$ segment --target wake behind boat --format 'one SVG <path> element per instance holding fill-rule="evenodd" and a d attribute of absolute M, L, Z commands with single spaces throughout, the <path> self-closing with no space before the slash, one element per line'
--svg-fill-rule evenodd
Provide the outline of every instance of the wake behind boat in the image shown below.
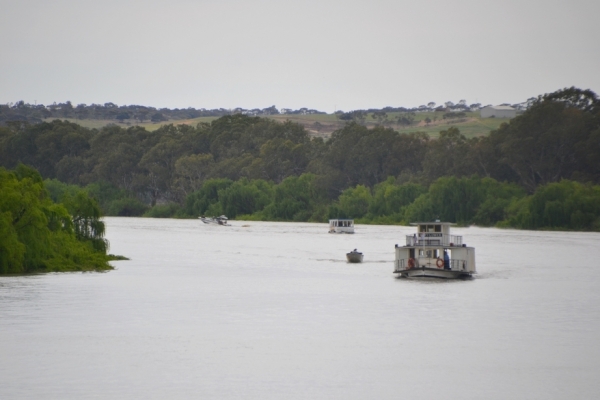
<path fill-rule="evenodd" d="M 436 221 L 437 222 L 422 222 L 410 224 L 417 226 L 417 233 L 406 237 L 406 244 L 402 246 L 396 245 L 395 252 L 395 267 L 394 272 L 405 278 L 427 277 L 448 279 L 467 278 L 476 273 L 475 258 L 475 248 L 464 245 L 462 236 L 450 235 L 450 226 L 455 224 Z"/>
<path fill-rule="evenodd" d="M 209 224 L 214 224 L 224 226 L 230 226 L 227 221 L 229 221 L 227 217 L 223 215 L 222 215 L 218 217 L 207 217 L 209 218 L 202 216 L 198 218 L 204 223 Z"/>

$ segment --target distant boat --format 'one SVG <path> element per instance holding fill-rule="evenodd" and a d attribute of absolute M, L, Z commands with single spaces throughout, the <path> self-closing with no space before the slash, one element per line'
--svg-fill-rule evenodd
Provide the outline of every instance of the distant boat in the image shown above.
<path fill-rule="evenodd" d="M 207 217 L 209 218 L 202 216 L 198 218 L 203 222 L 207 224 L 215 224 L 223 226 L 230 226 L 227 221 L 229 221 L 227 217 L 223 215 L 222 215 L 218 217 Z"/>
<path fill-rule="evenodd" d="M 406 244 L 402 246 L 396 245 L 395 252 L 395 267 L 394 272 L 405 278 L 413 278 L 422 277 L 447 279 L 466 278 L 476 274 L 475 255 L 475 248 L 464 245 L 462 236 L 450 235 L 450 226 L 455 224 L 437 221 L 435 222 L 422 222 L 410 224 L 417 226 L 417 233 L 406 236 Z"/>
<path fill-rule="evenodd" d="M 354 250 L 346 254 L 347 260 L 350 263 L 362 263 L 364 257 L 363 253 L 357 251 L 357 249 L 354 249 Z"/>
<path fill-rule="evenodd" d="M 354 233 L 354 219 L 330 219 L 329 222 L 329 233 L 350 233 L 350 234 Z"/>

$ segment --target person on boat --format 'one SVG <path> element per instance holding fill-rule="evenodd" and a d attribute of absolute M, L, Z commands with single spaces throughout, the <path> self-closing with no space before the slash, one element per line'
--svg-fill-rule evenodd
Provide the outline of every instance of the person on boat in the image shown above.
<path fill-rule="evenodd" d="M 450 266 L 450 259 L 447 250 L 444 250 L 444 257 L 443 255 L 444 261 L 444 269 L 451 269 Z"/>
<path fill-rule="evenodd" d="M 413 235 L 413 245 L 417 245 L 418 244 L 417 237 L 416 233 L 414 234 Z"/>

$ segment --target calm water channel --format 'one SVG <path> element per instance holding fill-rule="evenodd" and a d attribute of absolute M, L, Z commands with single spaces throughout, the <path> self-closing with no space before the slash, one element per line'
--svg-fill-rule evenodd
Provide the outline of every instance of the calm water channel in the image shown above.
<path fill-rule="evenodd" d="M 356 235 L 330 235 L 325 224 L 272 223 L 232 221 L 232 227 L 209 226 L 195 220 L 106 218 L 111 252 L 132 258 L 114 263 L 117 270 L 105 273 L 74 273 L 0 278 L 0 399 L 508 399 L 591 399 L 600 396 L 600 234 L 464 228 L 452 230 L 477 250 L 478 277 L 468 281 L 413 281 L 393 278 L 394 245 L 413 232 L 413 227 L 358 226 Z M 345 253 L 356 247 L 365 254 L 365 264 L 346 264 Z"/>

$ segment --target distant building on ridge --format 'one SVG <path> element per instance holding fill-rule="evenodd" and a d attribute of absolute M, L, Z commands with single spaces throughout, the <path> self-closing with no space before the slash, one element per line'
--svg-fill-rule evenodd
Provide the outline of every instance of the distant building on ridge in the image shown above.
<path fill-rule="evenodd" d="M 486 106 L 480 110 L 480 114 L 481 118 L 488 118 L 492 117 L 499 118 L 513 118 L 516 116 L 517 110 L 510 106 L 506 106 L 502 105 L 500 106 Z"/>

